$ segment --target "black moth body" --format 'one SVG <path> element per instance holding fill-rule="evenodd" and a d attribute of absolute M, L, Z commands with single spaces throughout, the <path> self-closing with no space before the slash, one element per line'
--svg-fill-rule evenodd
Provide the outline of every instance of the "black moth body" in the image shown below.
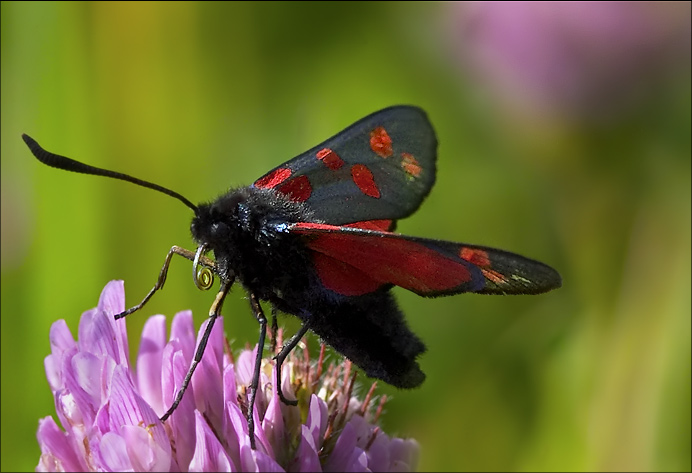
<path fill-rule="evenodd" d="M 424 344 L 408 327 L 401 312 L 389 291 L 391 283 L 373 293 L 357 296 L 346 296 L 324 289 L 314 269 L 311 253 L 306 247 L 303 238 L 285 230 L 287 224 L 301 222 L 319 222 L 305 203 L 293 202 L 284 195 L 273 190 L 248 187 L 232 191 L 207 204 L 200 204 L 191 225 L 192 236 L 198 244 L 206 243 L 213 252 L 221 279 L 238 279 L 247 291 L 274 305 L 279 311 L 297 316 L 326 343 L 363 369 L 368 376 L 380 379 L 398 388 L 412 388 L 421 384 L 425 378 L 415 358 L 426 350 Z"/>

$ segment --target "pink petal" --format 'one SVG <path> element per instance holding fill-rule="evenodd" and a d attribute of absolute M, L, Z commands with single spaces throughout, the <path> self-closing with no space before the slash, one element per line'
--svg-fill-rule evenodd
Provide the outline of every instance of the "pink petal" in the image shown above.
<path fill-rule="evenodd" d="M 260 451 L 251 449 L 249 445 L 243 445 L 241 448 L 241 471 L 248 472 L 284 472 L 285 470 L 268 455 Z"/>
<path fill-rule="evenodd" d="M 389 470 L 391 463 L 389 445 L 390 444 L 388 436 L 382 432 L 378 432 L 374 440 L 367 451 L 368 463 L 368 468 L 373 471 L 382 471 Z"/>
<path fill-rule="evenodd" d="M 51 325 L 49 336 L 52 354 L 60 357 L 65 351 L 77 346 L 77 345 L 64 319 L 59 319 Z"/>
<path fill-rule="evenodd" d="M 262 471 L 277 471 L 272 464 L 273 460 L 263 452 L 258 450 L 252 450 L 250 444 L 247 422 L 238 406 L 228 403 L 230 420 L 233 425 L 239 441 L 239 462 L 241 471 L 251 472 Z M 256 443 L 258 448 L 264 447 L 263 442 L 261 442 L 257 431 L 262 429 L 256 429 Z M 257 425 L 259 420 L 255 411 L 255 420 Z"/>
<path fill-rule="evenodd" d="M 188 465 L 194 455 L 195 429 L 194 413 L 195 407 L 193 386 L 190 384 L 177 408 L 166 422 L 171 431 L 172 440 L 177 450 L 176 457 L 179 465 Z M 165 347 L 163 353 L 163 369 L 162 380 L 164 409 L 168 409 L 173 403 L 179 389 L 189 368 L 190 360 L 186 359 L 179 339 L 173 339 Z"/>
<path fill-rule="evenodd" d="M 367 458 L 364 451 L 360 448 L 356 446 L 357 438 L 355 429 L 350 421 L 345 426 L 338 438 L 331 455 L 324 466 L 324 471 L 338 471 L 342 472 L 353 471 L 366 471 L 367 465 Z"/>
<path fill-rule="evenodd" d="M 250 386 L 253 375 L 257 347 L 251 351 L 249 350 L 243 350 L 237 358 L 236 365 L 236 373 L 237 383 L 244 386 Z"/>
<path fill-rule="evenodd" d="M 348 472 L 366 472 L 373 471 L 368 468 L 368 462 L 367 455 L 361 448 L 356 448 L 353 453 L 349 461 L 349 465 L 346 467 L 348 468 L 343 471 Z"/>
<path fill-rule="evenodd" d="M 256 346 L 252 351 L 247 350 L 243 350 L 238 357 L 235 365 L 236 371 L 236 381 L 239 386 L 249 387 L 252 381 L 254 371 L 257 349 L 259 348 Z M 259 412 L 264 412 L 268 404 L 267 396 L 265 390 L 261 387 L 266 387 L 270 381 L 264 372 L 260 370 L 259 389 L 255 401 L 255 409 Z"/>
<path fill-rule="evenodd" d="M 108 282 L 104 288 L 100 296 L 97 308 L 102 311 L 106 312 L 113 315 L 123 312 L 125 309 L 125 302 L 124 281 L 120 280 L 114 280 Z"/>
<path fill-rule="evenodd" d="M 302 422 L 300 409 L 294 406 L 287 405 L 282 402 L 277 404 L 280 408 L 284 426 L 284 437 L 293 436 L 297 436 Z M 287 368 L 282 370 L 281 377 L 281 384 L 284 395 L 289 399 L 296 399 L 291 380 L 291 369 Z M 274 385 L 273 380 L 276 380 L 276 366 L 272 367 L 271 382 L 272 387 Z M 277 397 L 275 386 L 272 390 L 272 395 Z"/>
<path fill-rule="evenodd" d="M 356 443 L 358 447 L 364 448 L 367 444 L 370 439 L 374 426 L 366 421 L 362 416 L 358 415 L 353 415 L 348 422 L 354 430 L 356 439 Z"/>
<path fill-rule="evenodd" d="M 267 455 L 262 452 L 258 451 L 252 451 L 255 456 L 255 462 L 257 466 L 259 472 L 286 472 L 271 456 Z"/>
<path fill-rule="evenodd" d="M 223 372 L 224 401 L 224 406 L 229 402 L 233 403 L 237 405 L 238 403 L 238 387 L 236 382 L 235 369 L 235 365 L 230 363 L 225 366 Z"/>
<path fill-rule="evenodd" d="M 225 452 L 223 447 L 199 411 L 195 411 L 196 427 L 196 445 L 194 455 L 189 465 L 188 471 L 236 471 L 236 468 L 231 459 Z"/>
<path fill-rule="evenodd" d="M 417 468 L 420 450 L 419 444 L 414 439 L 407 439 L 395 438 L 390 441 L 389 450 L 390 448 L 391 468 L 392 471 L 412 471 Z"/>
<path fill-rule="evenodd" d="M 272 459 L 273 455 L 272 449 L 266 437 L 259 421 L 259 415 L 256 409 L 254 413 L 255 426 L 255 438 L 257 450 L 251 450 L 247 421 L 237 405 L 230 403 L 227 404 L 229 417 L 238 438 L 239 448 L 239 462 L 241 471 L 283 471 L 279 465 Z"/>
<path fill-rule="evenodd" d="M 121 430 L 121 434 L 127 445 L 127 452 L 135 470 L 136 471 L 169 471 L 171 464 L 171 452 L 169 443 L 162 444 L 158 441 L 156 434 L 152 435 L 152 427 L 145 424 L 142 426 L 130 425 L 124 426 Z"/>
<path fill-rule="evenodd" d="M 94 420 L 92 434 L 95 435 L 101 434 L 102 435 L 110 431 L 110 404 L 106 402 L 98 411 Z"/>
<path fill-rule="evenodd" d="M 312 436 L 314 445 L 320 445 L 326 431 L 328 419 L 328 407 L 325 401 L 321 399 L 312 393 L 310 401 L 309 409 L 305 426 L 309 429 Z"/>
<path fill-rule="evenodd" d="M 146 427 L 147 436 L 163 451 L 170 456 L 170 442 L 163 425 L 154 411 L 136 392 L 125 367 L 117 366 L 112 378 L 110 405 L 110 422 L 112 431 L 120 433 L 125 426 Z"/>
<path fill-rule="evenodd" d="M 97 409 L 102 405 L 102 393 L 106 390 L 101 386 L 103 361 L 90 353 L 81 352 L 74 355 L 71 359 L 71 371 L 77 384 L 90 398 L 90 404 Z"/>
<path fill-rule="evenodd" d="M 240 448 L 241 438 L 247 437 L 247 424 L 243 422 L 243 415 L 237 403 L 228 401 L 227 400 L 224 419 L 223 436 L 227 446 L 227 451 L 235 465 L 240 465 Z M 226 368 L 226 372 L 233 369 L 231 364 Z"/>
<path fill-rule="evenodd" d="M 286 445 L 288 441 L 284 427 L 284 424 L 280 400 L 277 393 L 275 393 L 270 402 L 262 422 L 262 429 L 272 447 L 276 451 L 280 451 Z"/>
<path fill-rule="evenodd" d="M 318 454 L 318 445 L 314 441 L 313 433 L 306 425 L 301 426 L 302 432 L 300 445 L 295 457 L 297 463 L 295 471 L 304 472 L 318 472 L 322 470 Z"/>
<path fill-rule="evenodd" d="M 248 426 L 245 417 L 240 409 L 236 404 L 227 404 L 229 419 L 238 440 L 239 447 L 250 446 L 250 441 L 248 431 Z"/>
<path fill-rule="evenodd" d="M 39 463 L 36 467 L 37 471 L 85 471 L 87 467 L 81 455 L 77 455 L 76 451 L 71 443 L 69 435 L 61 430 L 57 425 L 52 417 L 46 417 L 39 420 L 39 427 L 37 432 L 37 436 L 42 454 Z"/>
<path fill-rule="evenodd" d="M 100 404 L 95 403 L 93 399 L 82 387 L 72 364 L 72 359 L 78 354 L 76 351 L 72 353 L 66 353 L 63 358 L 62 369 L 64 384 L 64 389 L 56 393 L 56 410 L 65 428 L 79 429 L 83 431 L 86 427 L 91 425 Z"/>
<path fill-rule="evenodd" d="M 291 369 L 284 369 L 282 366 L 281 381 L 281 387 L 285 397 L 289 399 L 296 399 L 296 397 L 291 381 L 290 375 Z M 272 380 L 276 379 L 276 372 L 277 366 L 275 365 L 272 370 Z"/>
<path fill-rule="evenodd" d="M 256 446 L 257 450 L 267 454 L 274 458 L 275 455 L 272 446 L 268 440 L 263 428 L 259 417 L 260 412 L 256 405 L 253 411 L 253 416 L 255 428 L 255 436 Z M 248 434 L 248 442 L 249 440 L 249 432 Z"/>
<path fill-rule="evenodd" d="M 108 471 L 134 471 L 125 439 L 116 433 L 110 432 L 106 432 L 103 436 L 98 446 L 98 456 L 103 466 Z"/>
<path fill-rule="evenodd" d="M 99 357 L 109 357 L 114 359 L 116 363 L 128 366 L 127 356 L 123 356 L 122 349 L 118 343 L 119 336 L 109 315 L 106 312 L 95 310 L 84 312 L 81 318 L 78 331 L 79 342 L 78 343 L 80 351 L 91 353 Z"/>
<path fill-rule="evenodd" d="M 129 365 L 129 354 L 128 339 L 125 321 L 123 319 L 116 321 L 113 317 L 125 310 L 125 302 L 124 281 L 120 280 L 115 280 L 107 283 L 102 293 L 97 306 L 97 310 L 104 312 L 116 335 L 115 343 L 118 348 L 118 357 L 115 358 L 119 364 L 126 363 Z"/>
<path fill-rule="evenodd" d="M 171 330 L 170 341 L 177 340 L 184 356 L 185 360 L 189 363 L 193 359 L 195 348 L 196 336 L 193 322 L 192 311 L 181 311 L 174 316 L 171 326 Z"/>
<path fill-rule="evenodd" d="M 66 352 L 77 350 L 77 345 L 65 321 L 61 319 L 52 324 L 49 335 L 52 354 L 46 357 L 44 362 L 47 378 L 53 392 L 63 388 L 64 386 L 62 371 L 63 358 Z"/>
<path fill-rule="evenodd" d="M 162 367 L 163 351 L 166 344 L 166 321 L 165 316 L 161 315 L 149 317 L 143 329 L 137 361 L 137 386 L 141 395 L 152 407 L 159 417 L 164 414 L 162 391 Z"/>
<path fill-rule="evenodd" d="M 218 316 L 216 320 L 205 351 L 205 356 L 208 349 L 214 356 L 215 362 L 221 365 L 223 361 L 224 353 L 224 320 L 222 316 Z M 198 342 L 207 326 L 210 319 L 206 319 L 200 328 L 198 335 Z"/>
<path fill-rule="evenodd" d="M 246 472 L 257 472 L 261 471 L 258 466 L 255 457 L 256 451 L 252 450 L 249 444 L 244 444 L 240 446 L 240 457 L 241 471 Z"/>
<path fill-rule="evenodd" d="M 52 392 L 55 394 L 56 391 L 61 390 L 64 386 L 64 382 L 62 376 L 62 372 L 60 368 L 62 364 L 60 358 L 54 355 L 47 355 L 44 360 L 44 366 L 48 382 Z"/>
<path fill-rule="evenodd" d="M 224 396 L 221 371 L 223 355 L 223 321 L 221 317 L 214 324 L 201 361 L 198 365 L 190 383 L 194 386 L 196 406 L 199 411 L 203 413 L 216 431 L 222 427 Z M 209 319 L 201 326 L 197 342 L 198 345 L 208 325 Z"/>

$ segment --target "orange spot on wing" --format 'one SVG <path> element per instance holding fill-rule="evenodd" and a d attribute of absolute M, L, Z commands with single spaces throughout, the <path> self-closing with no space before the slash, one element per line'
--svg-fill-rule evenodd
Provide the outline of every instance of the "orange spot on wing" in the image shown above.
<path fill-rule="evenodd" d="M 481 269 L 482 272 L 485 278 L 496 284 L 502 284 L 507 282 L 507 278 L 503 275 L 497 272 L 490 269 Z"/>
<path fill-rule="evenodd" d="M 388 158 L 393 154 L 392 145 L 392 141 L 386 130 L 382 127 L 378 127 L 370 132 L 370 146 L 373 151 L 378 155 L 383 158 Z"/>
<path fill-rule="evenodd" d="M 416 178 L 420 177 L 422 171 L 421 167 L 413 155 L 403 152 L 405 153 L 401 153 L 402 159 L 401 165 L 405 172 L 410 176 Z"/>

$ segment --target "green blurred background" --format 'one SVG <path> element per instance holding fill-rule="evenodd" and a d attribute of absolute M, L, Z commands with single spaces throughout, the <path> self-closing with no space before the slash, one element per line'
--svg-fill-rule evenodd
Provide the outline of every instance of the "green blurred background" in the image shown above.
<path fill-rule="evenodd" d="M 392 397 L 383 420 L 385 432 L 417 438 L 421 445 L 420 470 L 690 470 L 690 256 L 691 238 L 689 4 L 600 5 L 606 12 L 572 3 L 573 13 L 519 2 L 511 14 L 496 5 L 440 3 L 334 3 L 2 2 L 2 319 L 1 470 L 33 470 L 41 454 L 35 437 L 38 419 L 55 413 L 43 367 L 51 322 L 64 317 L 75 334 L 80 313 L 95 306 L 102 287 L 111 279 L 125 279 L 128 307 L 138 302 L 152 286 L 168 249 L 175 244 L 192 248 L 189 232 L 190 211 L 171 198 L 124 183 L 52 170 L 33 159 L 19 136 L 25 131 L 53 152 L 160 183 L 195 201 L 212 199 L 230 186 L 247 185 L 270 169 L 377 109 L 400 103 L 418 104 L 428 112 L 440 139 L 437 186 L 417 214 L 399 223 L 400 232 L 499 247 L 535 258 L 557 267 L 564 279 L 563 289 L 535 297 L 489 297 L 470 295 L 428 300 L 395 290 L 410 324 L 429 346 L 420 363 L 429 378 L 419 390 L 401 391 L 382 385 L 380 391 Z M 190 280 L 190 264 L 174 260 L 166 287 L 140 314 L 127 319 L 133 353 L 146 315 L 192 309 L 198 324 L 203 320 L 214 295 L 198 292 Z M 225 329 L 237 348 L 256 339 L 257 327 L 238 288 L 225 303 Z"/>

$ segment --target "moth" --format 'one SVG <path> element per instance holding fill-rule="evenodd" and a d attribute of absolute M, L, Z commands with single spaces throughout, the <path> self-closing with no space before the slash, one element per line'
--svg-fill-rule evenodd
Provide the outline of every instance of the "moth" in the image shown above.
<path fill-rule="evenodd" d="M 296 405 L 281 393 L 280 372 L 285 358 L 309 330 L 369 375 L 399 388 L 415 388 L 426 379 L 416 360 L 427 348 L 410 329 L 390 290 L 395 285 L 427 298 L 470 292 L 485 294 L 537 294 L 561 287 L 561 276 L 550 266 L 514 253 L 487 247 L 404 235 L 394 232 L 398 219 L 405 218 L 417 210 L 433 186 L 436 176 L 437 138 L 425 111 L 415 106 L 394 106 L 371 114 L 322 143 L 266 173 L 249 186 L 228 190 L 212 201 L 195 205 L 176 191 L 124 174 L 91 166 L 47 151 L 26 134 L 22 137 L 36 158 L 50 166 L 70 171 L 119 179 L 158 191 L 180 200 L 194 212 L 190 229 L 197 248 L 194 252 L 174 245 L 168 253 L 155 286 L 139 304 L 115 317 L 121 318 L 142 308 L 157 290 L 163 287 L 171 258 L 176 254 L 193 261 L 193 281 L 201 290 L 210 288 L 216 275 L 221 286 L 210 309 L 210 319 L 187 374 L 174 402 L 160 420 L 165 421 L 176 409 L 203 354 L 206 343 L 227 294 L 236 280 L 248 292 L 251 309 L 260 326 L 259 347 L 248 397 L 248 421 L 251 444 L 254 449 L 253 409 L 268 322 L 259 301 L 267 301 L 274 309 L 298 317 L 303 325 L 276 355 L 278 394 L 283 402 Z"/>

